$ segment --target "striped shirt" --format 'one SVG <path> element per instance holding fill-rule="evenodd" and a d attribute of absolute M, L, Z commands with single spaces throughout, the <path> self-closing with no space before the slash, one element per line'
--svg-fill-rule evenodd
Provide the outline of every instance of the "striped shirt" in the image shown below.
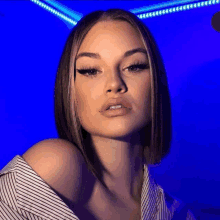
<path fill-rule="evenodd" d="M 27 163 L 20 155 L 16 155 L 0 172 L 0 220 L 52 220 L 79 220 L 79 218 L 54 191 Z M 161 186 L 158 185 L 149 173 L 148 166 L 144 164 L 144 178 L 141 197 L 141 220 L 182 220 L 180 219 L 189 220 L 196 220 L 192 213 L 187 207 L 187 205 L 180 200 L 175 198 L 175 199 L 163 190 Z M 86 220 L 85 218 L 80 220 Z"/>

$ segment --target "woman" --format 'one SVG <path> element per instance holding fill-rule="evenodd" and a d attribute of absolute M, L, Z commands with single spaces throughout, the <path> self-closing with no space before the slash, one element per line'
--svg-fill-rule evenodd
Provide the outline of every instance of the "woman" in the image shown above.
<path fill-rule="evenodd" d="M 59 138 L 42 141 L 33 146 L 21 156 L 17 155 L 1 172 L 1 219 L 96 219 L 101 220 L 112 219 L 116 220 L 123 219 L 135 220 L 146 219 L 195 219 L 190 211 L 186 208 L 185 204 L 171 197 L 153 180 L 148 171 L 149 166 L 158 164 L 169 152 L 171 137 L 171 114 L 169 92 L 164 66 L 154 40 L 146 26 L 132 13 L 119 9 L 111 9 L 107 11 L 96 11 L 87 15 L 78 22 L 69 35 L 60 61 L 55 84 L 55 117 Z"/>

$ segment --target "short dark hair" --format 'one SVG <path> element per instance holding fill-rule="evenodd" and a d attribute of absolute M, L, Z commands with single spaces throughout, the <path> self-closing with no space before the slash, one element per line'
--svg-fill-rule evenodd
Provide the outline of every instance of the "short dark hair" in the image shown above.
<path fill-rule="evenodd" d="M 76 110 L 77 106 L 75 102 L 75 88 L 72 84 L 72 75 L 70 69 L 74 67 L 74 82 L 76 77 L 75 68 L 75 58 L 82 42 L 89 30 L 97 23 L 103 21 L 125 21 L 132 25 L 141 35 L 144 44 L 148 53 L 151 71 L 151 92 L 152 122 L 145 137 L 148 137 L 149 141 L 149 145 L 144 147 L 144 154 L 147 164 L 155 165 L 161 163 L 161 160 L 169 154 L 172 134 L 171 108 L 170 97 L 165 68 L 159 51 L 155 41 L 149 30 L 146 26 L 137 16 L 130 12 L 120 9 L 110 9 L 106 11 L 95 11 L 83 17 L 71 31 L 67 40 L 60 60 L 56 77 L 54 94 L 55 122 L 59 138 L 67 140 L 75 145 L 81 152 L 86 162 L 88 168 L 104 185 L 100 171 L 95 165 L 96 162 L 94 152 L 92 152 L 90 147 L 91 140 L 88 134 L 82 127 L 77 116 Z"/>

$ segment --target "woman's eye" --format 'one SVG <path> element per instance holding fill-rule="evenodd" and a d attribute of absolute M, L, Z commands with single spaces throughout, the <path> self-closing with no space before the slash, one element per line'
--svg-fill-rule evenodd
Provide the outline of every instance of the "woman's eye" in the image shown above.
<path fill-rule="evenodd" d="M 141 64 L 134 64 L 128 67 L 127 69 L 131 70 L 131 72 L 139 72 L 145 70 L 143 69 L 148 69 L 149 68 L 149 64 L 143 64 L 145 63 Z M 140 69 L 138 71 L 134 69 Z"/>
<path fill-rule="evenodd" d="M 78 72 L 83 75 L 87 74 L 90 75 L 96 75 L 98 70 L 96 69 L 77 69 Z M 95 74 L 94 72 L 95 70 Z"/>

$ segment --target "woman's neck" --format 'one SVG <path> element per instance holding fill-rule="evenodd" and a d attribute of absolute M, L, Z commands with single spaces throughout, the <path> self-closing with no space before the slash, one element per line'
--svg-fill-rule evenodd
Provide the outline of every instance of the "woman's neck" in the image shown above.
<path fill-rule="evenodd" d="M 109 190 L 114 194 L 116 198 L 124 199 L 125 201 L 132 199 L 140 203 L 141 196 L 141 192 L 143 181 L 144 176 L 143 165 L 143 147 L 139 144 L 133 144 L 123 141 L 97 137 L 92 136 L 92 140 L 93 146 L 100 162 L 104 168 L 108 172 L 103 172 L 103 179 Z"/>

